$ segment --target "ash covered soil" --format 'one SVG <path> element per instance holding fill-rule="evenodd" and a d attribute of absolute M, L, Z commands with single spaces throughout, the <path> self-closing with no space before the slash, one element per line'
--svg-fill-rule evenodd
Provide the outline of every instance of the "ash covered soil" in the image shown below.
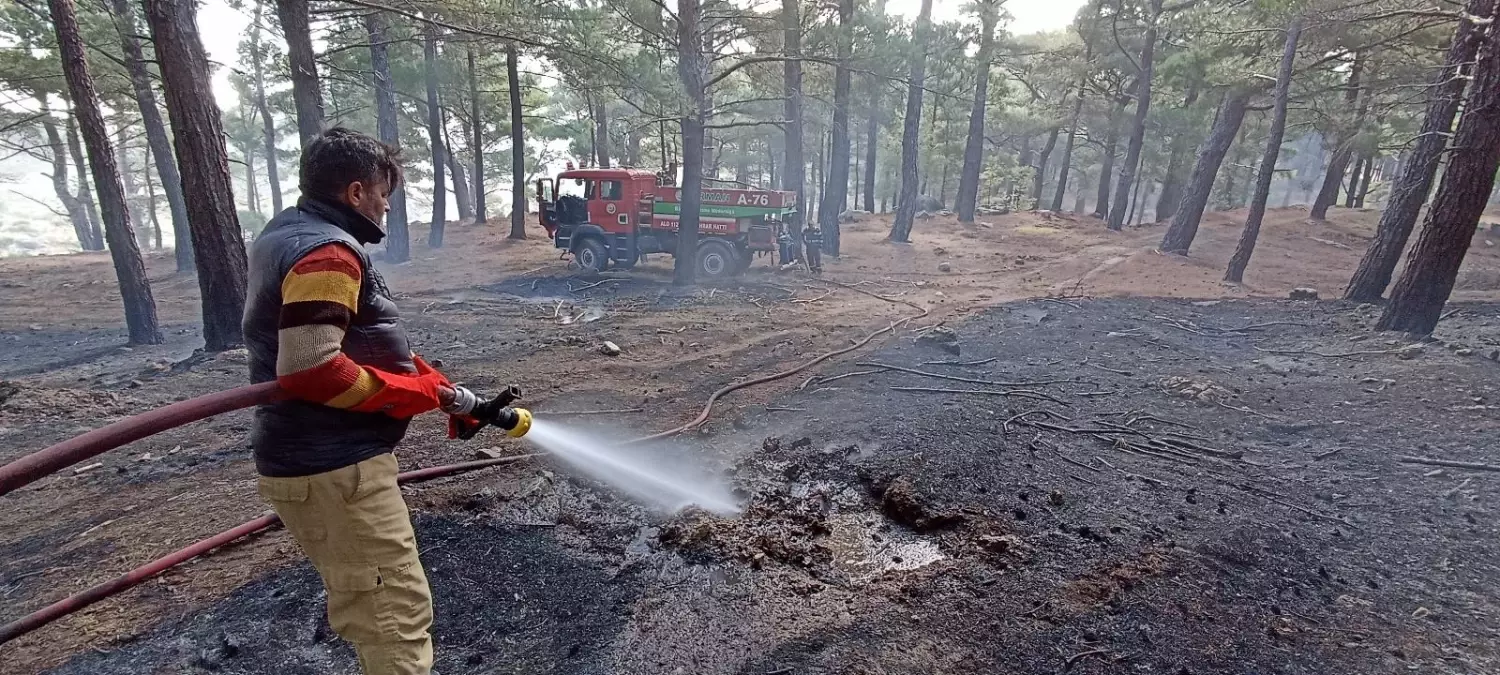
<path fill-rule="evenodd" d="M 747 503 L 738 519 L 693 512 L 660 516 L 544 463 L 454 479 L 409 493 L 437 602 L 438 671 L 452 673 L 1226 673 L 1479 673 L 1500 671 L 1497 473 L 1402 462 L 1408 456 L 1494 463 L 1500 404 L 1500 304 L 1461 304 L 1427 343 L 1369 331 L 1377 310 L 1328 302 L 1132 300 L 1031 300 L 994 307 L 963 321 L 918 330 L 810 374 L 770 403 L 729 411 L 667 449 L 724 471 Z M 304 563 L 269 574 L 141 633 L 79 654 L 52 673 L 355 673 L 352 654 L 326 629 L 317 578 Z M 269 548 L 293 558 L 284 536 L 236 548 Z M 140 602 L 171 591 L 149 586 Z"/>

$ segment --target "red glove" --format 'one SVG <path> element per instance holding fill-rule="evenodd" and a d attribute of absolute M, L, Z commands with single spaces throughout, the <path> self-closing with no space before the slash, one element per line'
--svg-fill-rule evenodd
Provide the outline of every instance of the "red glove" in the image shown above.
<path fill-rule="evenodd" d="M 353 409 L 362 412 L 379 412 L 398 419 L 409 419 L 423 413 L 438 409 L 441 405 L 439 388 L 452 388 L 451 381 L 413 354 L 413 360 L 418 372 L 415 376 L 390 373 L 372 368 L 366 368 L 382 385 L 379 391 Z"/>

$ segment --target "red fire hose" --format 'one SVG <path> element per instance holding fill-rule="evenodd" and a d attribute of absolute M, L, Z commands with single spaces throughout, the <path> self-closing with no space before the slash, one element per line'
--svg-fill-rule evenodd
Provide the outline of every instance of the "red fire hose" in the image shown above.
<path fill-rule="evenodd" d="M 179 402 L 139 414 L 59 443 L 0 467 L 0 496 L 4 495 L 69 466 L 162 431 L 234 410 L 276 401 L 286 396 L 274 381 L 255 385 L 244 386 Z"/>
<path fill-rule="evenodd" d="M 139 584 L 175 566 L 236 540 L 279 524 L 279 518 L 273 513 L 269 513 L 134 569 L 120 576 L 63 599 L 17 620 L 0 627 L 0 645 L 37 629 L 53 621 Z M 520 455 L 452 464 L 411 471 L 398 475 L 398 484 L 413 483 L 476 470 L 538 456 L 535 454 Z"/>

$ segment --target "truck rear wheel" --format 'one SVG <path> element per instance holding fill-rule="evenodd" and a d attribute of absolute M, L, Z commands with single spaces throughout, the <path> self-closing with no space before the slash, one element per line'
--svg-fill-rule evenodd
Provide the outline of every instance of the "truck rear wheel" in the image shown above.
<path fill-rule="evenodd" d="M 581 240 L 574 246 L 574 261 L 581 271 L 595 273 L 601 272 L 605 270 L 609 262 L 608 251 L 603 241 L 596 237 L 591 236 Z"/>
<path fill-rule="evenodd" d="M 715 240 L 701 242 L 698 248 L 696 259 L 698 275 L 707 280 L 719 280 L 728 278 L 736 274 L 738 269 L 738 257 L 732 247 L 723 241 Z"/>

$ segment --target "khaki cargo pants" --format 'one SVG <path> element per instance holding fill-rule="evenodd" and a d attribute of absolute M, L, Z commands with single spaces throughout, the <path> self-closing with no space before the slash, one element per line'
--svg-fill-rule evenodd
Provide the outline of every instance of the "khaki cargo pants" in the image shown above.
<path fill-rule="evenodd" d="M 348 467 L 311 476 L 292 478 L 259 477 L 259 489 L 319 572 L 327 590 L 327 613 L 331 627 L 354 646 L 365 675 L 428 675 L 434 659 L 430 630 L 433 615 L 430 589 L 418 555 L 411 519 L 396 481 L 398 471 L 395 456 L 387 453 Z"/>

